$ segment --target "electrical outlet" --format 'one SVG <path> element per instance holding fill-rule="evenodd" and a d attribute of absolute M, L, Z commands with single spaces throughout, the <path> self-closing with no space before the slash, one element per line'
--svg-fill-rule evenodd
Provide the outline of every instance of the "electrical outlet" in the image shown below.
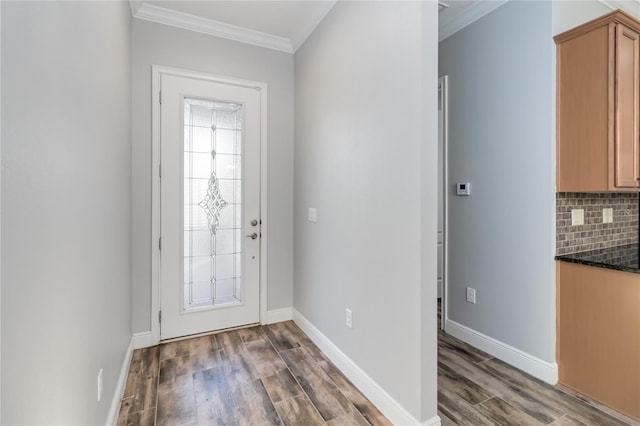
<path fill-rule="evenodd" d="M 571 218 L 572 222 L 571 225 L 574 226 L 583 225 L 584 223 L 584 209 L 572 209 L 571 212 Z"/>
<path fill-rule="evenodd" d="M 611 208 L 604 208 L 602 211 L 602 219 L 603 223 L 612 223 L 613 221 L 613 209 Z"/>
<path fill-rule="evenodd" d="M 466 300 L 467 302 L 475 304 L 476 302 L 476 290 L 472 288 L 468 287 L 466 289 Z"/>
<path fill-rule="evenodd" d="M 97 380 L 97 401 L 99 402 L 101 399 L 103 391 L 103 369 L 100 369 L 98 373 Z"/>
<path fill-rule="evenodd" d="M 352 312 L 350 309 L 346 308 L 345 314 L 346 313 L 345 319 L 345 323 L 347 327 L 352 328 L 353 322 L 352 323 L 353 317 Z"/>

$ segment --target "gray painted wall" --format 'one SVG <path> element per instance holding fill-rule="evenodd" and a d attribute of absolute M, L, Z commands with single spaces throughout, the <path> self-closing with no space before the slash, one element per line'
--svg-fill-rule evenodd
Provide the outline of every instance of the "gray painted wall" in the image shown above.
<path fill-rule="evenodd" d="M 131 109 L 131 48 L 130 11 L 127 2 L 52 3 L 2 2 L 2 10 L 2 230 L 2 424 L 104 424 L 131 335 L 130 273 L 131 245 Z M 97 372 L 104 368 L 104 397 L 96 403 Z"/>
<path fill-rule="evenodd" d="M 436 227 L 436 208 L 421 211 L 423 204 L 436 205 L 436 89 L 437 14 L 435 2 L 425 5 L 424 18 L 421 4 L 416 2 L 339 2 L 295 55 L 296 94 L 294 208 L 294 307 L 355 362 L 416 418 L 430 418 L 435 415 Z M 353 310 L 353 329 L 345 327 L 345 307 Z M 317 207 L 317 223 L 307 222 L 309 207 Z M 421 314 L 431 319 L 432 327 L 421 328 Z M 421 306 L 422 295 L 430 300 L 426 306 Z M 429 26 L 421 30 L 422 19 Z M 422 245 L 429 245 L 428 251 L 422 252 Z M 421 186 L 423 171 L 427 179 Z"/>
<path fill-rule="evenodd" d="M 155 64 L 239 78 L 266 82 L 268 86 L 268 221 L 268 309 L 273 310 L 292 306 L 293 284 L 293 132 L 294 71 L 293 55 L 262 48 L 136 19 L 133 23 L 133 147 L 132 151 L 133 171 L 133 261 L 133 332 L 150 331 L 151 305 L 151 80 L 151 66 Z"/>
<path fill-rule="evenodd" d="M 1 388 L 2 390 L 1 381 L 1 370 L 2 372 L 1 361 L 2 356 L 1 337 L 2 333 L 1 308 L 2 305 L 0 297 L 0 424 L 2 421 L 2 403 Z M 2 285 L 1 258 L 2 260 L 1 251 L 1 243 L 2 239 L 1 234 L 1 195 L 0 198 L 0 295 L 1 293 Z M 2 118 L 1 107 L 2 103 L 1 101 L 2 97 L 1 82 L 0 85 L 0 164 L 2 164 L 1 145 L 2 136 L 1 125 L 1 116 Z M 0 47 L 1 45 L 2 25 L 2 19 L 1 17 L 2 5 L 0 1 Z M 1 74 L 2 64 L 1 57 L 1 47 L 0 48 L 0 82 L 2 81 Z M 1 192 L 1 177 L 2 173 L 0 171 L 0 194 Z"/>
<path fill-rule="evenodd" d="M 553 84 L 554 50 L 551 36 L 552 2 L 514 1 L 506 4 L 440 43 L 439 75 L 449 74 L 449 171 L 450 191 L 448 244 L 449 248 L 448 306 L 450 319 L 547 362 L 555 362 L 555 298 L 554 247 L 555 143 L 553 137 Z M 471 182 L 473 193 L 468 197 L 455 197 L 453 182 Z M 471 304 L 464 300 L 467 285 L 477 290 L 477 304 Z"/>

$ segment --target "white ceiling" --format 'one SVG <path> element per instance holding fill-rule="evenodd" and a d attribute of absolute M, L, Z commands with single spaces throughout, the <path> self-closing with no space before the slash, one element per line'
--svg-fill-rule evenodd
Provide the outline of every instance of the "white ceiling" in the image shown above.
<path fill-rule="evenodd" d="M 281 1 L 247 1 L 243 0 L 219 1 L 164 0 L 146 0 L 142 1 L 132 1 L 132 9 L 135 17 L 198 31 L 197 27 L 211 31 L 202 31 L 210 34 L 293 53 L 306 39 L 335 4 L 334 0 L 302 1 L 293 0 Z"/>
<path fill-rule="evenodd" d="M 448 7 L 440 7 L 439 16 L 439 41 L 441 41 L 470 24 L 481 18 L 506 2 L 508 0 L 441 0 L 439 3 Z"/>
<path fill-rule="evenodd" d="M 268 48 L 293 53 L 300 47 L 335 4 L 337 0 L 255 0 L 251 1 L 241 0 L 130 0 L 132 10 L 134 17 Z M 448 6 L 439 8 L 439 40 L 441 41 L 499 7 L 509 0 L 439 0 L 439 3 Z M 639 0 L 598 0 L 611 8 L 621 8 L 637 14 L 640 6 Z"/>
<path fill-rule="evenodd" d="M 439 20 L 450 20 L 478 0 L 454 0 L 456 1 L 448 0 L 440 1 L 439 0 L 439 4 L 447 6 L 440 9 L 439 16 Z"/>
<path fill-rule="evenodd" d="M 315 25 L 326 13 L 333 3 L 324 1 L 228 1 L 190 1 L 186 0 L 174 1 L 159 1 L 155 0 L 148 3 L 206 18 L 294 40 L 300 39 L 307 30 Z"/>
<path fill-rule="evenodd" d="M 256 45 L 293 54 L 304 42 L 335 4 L 337 0 L 283 0 L 277 1 L 263 0 L 130 0 L 133 14 L 138 18 Z M 439 11 L 439 40 L 441 41 L 504 4 L 507 0 L 438 0 L 446 6 Z M 620 7 L 626 9 L 638 7 L 638 0 L 598 0 L 612 8 Z"/>

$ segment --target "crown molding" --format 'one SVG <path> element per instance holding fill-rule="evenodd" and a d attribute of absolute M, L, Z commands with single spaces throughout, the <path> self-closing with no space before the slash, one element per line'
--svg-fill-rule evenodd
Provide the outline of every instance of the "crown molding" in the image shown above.
<path fill-rule="evenodd" d="M 142 5 L 143 4 L 142 0 L 129 0 L 129 3 L 132 15 L 135 18 L 138 11 Z"/>
<path fill-rule="evenodd" d="M 323 1 L 322 3 L 325 7 L 325 10 L 312 22 L 307 26 L 301 30 L 291 38 L 291 42 L 294 52 L 298 50 L 304 43 L 313 32 L 316 28 L 333 8 L 337 2 L 337 0 L 331 0 L 327 1 Z"/>
<path fill-rule="evenodd" d="M 445 39 L 469 25 L 506 3 L 509 0 L 480 0 L 468 7 L 458 14 L 449 19 L 442 19 L 439 23 L 439 42 Z"/>
<path fill-rule="evenodd" d="M 205 18 L 138 1 L 130 1 L 131 8 L 134 18 L 145 20 L 227 39 L 262 47 L 289 53 L 296 53 L 290 40 L 285 38 Z"/>
<path fill-rule="evenodd" d="M 602 4 L 608 7 L 613 10 L 620 9 L 631 14 L 635 17 L 640 19 L 640 1 L 636 0 L 635 1 L 625 0 L 599 0 Z M 635 4 L 635 8 L 631 6 Z"/>

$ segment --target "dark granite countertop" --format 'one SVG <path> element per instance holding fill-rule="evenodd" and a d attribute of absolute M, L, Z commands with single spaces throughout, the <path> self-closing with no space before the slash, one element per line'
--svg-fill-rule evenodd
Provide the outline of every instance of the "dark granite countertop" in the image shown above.
<path fill-rule="evenodd" d="M 626 245 L 600 249 L 584 252 L 556 256 L 555 259 L 563 261 L 616 270 L 640 274 L 639 247 L 637 243 Z"/>

